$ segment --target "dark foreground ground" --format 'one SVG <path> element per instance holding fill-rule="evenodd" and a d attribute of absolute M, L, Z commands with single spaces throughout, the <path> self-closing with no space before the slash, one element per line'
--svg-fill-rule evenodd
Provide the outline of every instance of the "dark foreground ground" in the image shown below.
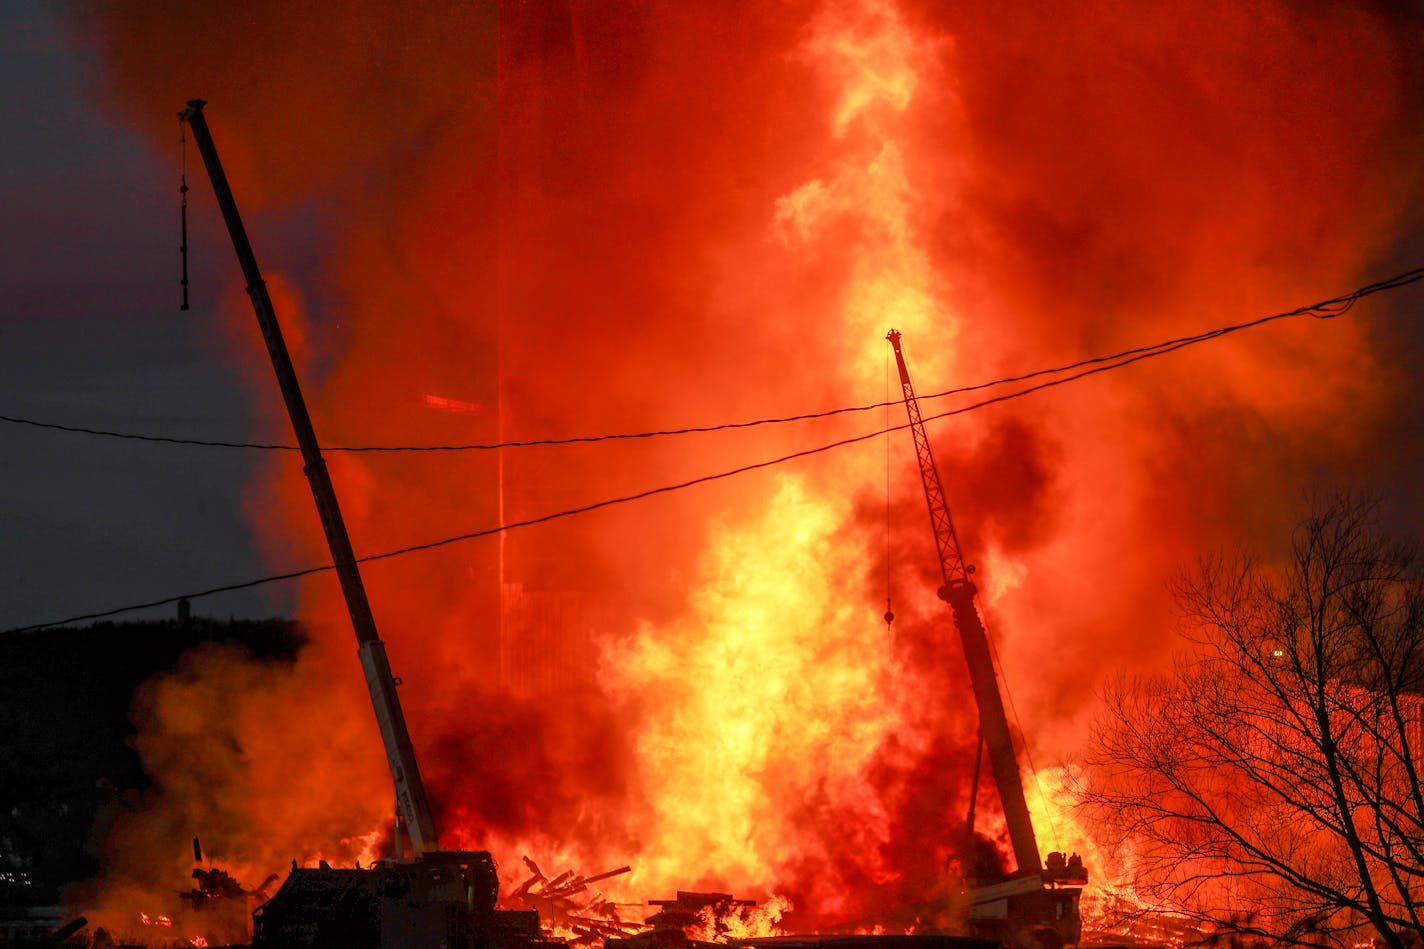
<path fill-rule="evenodd" d="M 287 620 L 223 621 L 195 617 L 187 620 L 95 624 L 87 627 L 61 627 L 23 633 L 0 633 L 0 918 L 28 908 L 57 905 L 66 886 L 93 877 L 99 868 L 89 851 L 91 832 L 105 811 L 135 799 L 149 784 L 130 742 L 134 731 L 128 714 L 135 689 L 151 676 L 172 668 L 184 651 L 208 641 L 242 645 L 258 658 L 276 662 L 291 661 L 304 638 L 296 623 Z"/>

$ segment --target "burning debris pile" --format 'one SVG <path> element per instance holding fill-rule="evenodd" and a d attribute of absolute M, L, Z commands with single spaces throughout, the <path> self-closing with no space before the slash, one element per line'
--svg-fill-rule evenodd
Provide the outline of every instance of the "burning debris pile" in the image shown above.
<path fill-rule="evenodd" d="M 589 885 L 630 873 L 632 867 L 624 866 L 587 877 L 568 870 L 551 879 L 544 875 L 535 861 L 526 856 L 523 860 L 531 875 L 505 898 L 504 902 L 538 912 L 545 934 L 576 944 L 597 944 L 610 937 L 627 936 L 643 928 L 642 924 L 622 920 L 620 913 L 629 904 L 616 904 L 599 893 L 590 891 Z"/>
<path fill-rule="evenodd" d="M 733 899 L 730 894 L 689 893 L 679 890 L 676 899 L 650 901 L 663 908 L 646 921 L 656 927 L 667 925 L 684 927 L 692 939 L 720 943 L 782 935 L 778 924 L 792 907 L 789 901 L 774 895 L 760 905 L 756 901 Z M 692 911 L 690 920 L 680 922 L 688 909 Z"/>
<path fill-rule="evenodd" d="M 255 889 L 249 890 L 227 871 L 223 868 L 210 865 L 204 868 L 204 855 L 199 837 L 193 837 L 192 845 L 195 866 L 190 874 L 197 884 L 190 890 L 179 894 L 179 898 L 194 912 L 224 913 L 231 915 L 233 907 L 238 907 L 243 918 L 254 907 L 268 900 L 270 887 L 278 881 L 278 874 L 270 873 Z"/>
<path fill-rule="evenodd" d="M 776 925 L 790 906 L 784 899 L 774 898 L 763 908 L 752 900 L 735 899 L 731 894 L 683 891 L 679 890 L 674 899 L 655 899 L 647 902 L 660 908 L 645 920 L 649 930 L 630 937 L 608 941 L 608 949 L 681 949 L 685 947 L 709 947 L 728 944 L 742 945 L 745 940 L 782 935 Z"/>
<path fill-rule="evenodd" d="M 655 929 L 681 929 L 703 942 L 724 942 L 729 929 L 726 921 L 743 915 L 748 908 L 756 907 L 755 901 L 734 899 L 731 894 L 678 891 L 675 899 L 649 900 L 650 905 L 661 907 L 657 912 L 647 918 L 646 922 Z"/>

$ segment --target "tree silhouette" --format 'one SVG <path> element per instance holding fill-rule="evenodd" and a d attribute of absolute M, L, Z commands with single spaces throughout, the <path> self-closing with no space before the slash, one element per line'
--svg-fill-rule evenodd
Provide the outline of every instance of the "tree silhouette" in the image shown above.
<path fill-rule="evenodd" d="M 1421 793 L 1421 710 L 1424 706 L 1424 567 L 1417 547 L 1388 538 L 1379 526 L 1377 502 L 1344 493 L 1325 500 L 1295 529 L 1288 563 L 1271 569 L 1243 554 L 1206 560 L 1174 590 L 1187 619 L 1186 650 L 1164 675 L 1119 678 L 1107 689 L 1106 710 L 1094 730 L 1082 802 L 1117 835 L 1140 906 L 1185 917 L 1221 942 L 1256 937 L 1278 944 L 1419 946 L 1424 885 L 1424 797 Z"/>

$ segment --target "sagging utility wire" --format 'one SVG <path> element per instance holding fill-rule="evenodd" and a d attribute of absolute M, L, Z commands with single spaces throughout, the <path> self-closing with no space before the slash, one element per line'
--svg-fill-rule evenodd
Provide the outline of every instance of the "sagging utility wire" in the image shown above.
<path fill-rule="evenodd" d="M 909 428 L 909 423 L 888 427 L 748 465 L 540 516 L 357 558 L 358 564 L 378 561 L 499 534 L 673 492 L 775 466 L 877 438 Z M 137 610 L 174 604 L 179 601 L 246 589 L 334 570 L 334 565 L 327 564 L 171 596 L 156 600 L 5 630 L 11 634 L 107 617 Z M 1187 338 L 1161 350 L 1140 351 L 1116 362 L 1092 366 L 1079 372 L 925 417 L 922 421 L 933 421 L 968 413 L 1113 370 L 1191 345 L 1196 338 Z"/>
<path fill-rule="evenodd" d="M 1409 285 L 1424 279 L 1423 266 L 1365 286 L 1338 297 L 1242 323 L 1228 325 L 1195 334 L 1059 366 L 922 395 L 921 400 L 936 400 L 1113 362 L 1128 357 L 1149 358 L 1279 320 L 1301 316 L 1329 319 L 1347 312 L 1360 298 Z M 867 412 L 897 404 L 889 400 L 867 405 L 834 408 L 825 411 L 685 428 L 504 442 L 415 446 L 323 446 L 323 452 L 461 452 L 578 444 L 707 433 L 826 418 L 844 414 Z M 62 424 L 0 414 L 0 422 L 85 435 L 137 441 L 199 447 L 275 451 L 300 451 L 296 445 L 196 439 L 151 435 Z"/>

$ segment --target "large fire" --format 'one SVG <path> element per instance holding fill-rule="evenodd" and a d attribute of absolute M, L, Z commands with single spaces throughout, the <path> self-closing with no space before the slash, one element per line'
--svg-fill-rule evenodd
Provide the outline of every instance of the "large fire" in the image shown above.
<path fill-rule="evenodd" d="M 500 6 L 350 4 L 333 20 L 312 4 L 247 3 L 240 25 L 206 6 L 177 19 L 146 4 L 109 5 L 85 29 L 104 55 L 111 100 L 168 139 L 174 110 L 201 94 L 264 266 L 282 272 L 291 211 L 320 217 L 321 265 L 285 272 L 278 301 L 321 435 L 328 444 L 485 443 L 697 425 L 879 401 L 889 390 L 887 328 L 900 328 L 921 392 L 988 380 L 1283 309 L 1356 284 L 1417 181 L 1394 160 L 1407 52 L 1382 17 L 1359 9 L 1217 2 L 1120 13 L 1081 3 L 1036 13 L 1001 3 L 942 4 L 889 0 L 607 4 L 570 1 Z M 900 910 L 940 894 L 969 804 L 976 720 L 961 656 L 936 589 L 936 562 L 907 433 L 792 464 L 463 545 L 371 564 L 365 574 L 447 846 L 490 848 L 503 867 L 530 853 L 549 866 L 634 868 L 615 884 L 634 902 L 686 888 L 729 891 L 789 909 L 783 926 L 915 924 Z M 1070 760 L 1104 669 L 1162 660 L 1170 622 L 1162 579 L 1201 546 L 1252 534 L 1293 502 L 1293 472 L 1329 455 L 1354 452 L 1386 393 L 1358 324 L 1289 324 L 933 425 L 930 431 L 1034 768 Z M 240 879 L 258 880 L 297 861 L 368 862 L 385 847 L 392 792 L 335 580 L 304 579 L 298 608 L 315 637 L 294 668 L 260 667 L 229 651 L 198 651 L 139 698 L 140 749 L 157 784 L 150 801 L 112 827 L 95 917 L 131 918 L 187 875 L 180 842 L 197 832 Z M 330 466 L 359 555 L 517 521 L 811 447 L 884 424 L 878 414 L 696 436 L 454 454 L 332 456 Z M 247 498 L 255 535 L 275 570 L 327 561 L 302 472 L 285 456 L 262 466 Z M 282 432 L 279 403 L 233 267 L 219 313 L 249 376 L 263 433 Z M 1092 849 L 1091 830 L 1059 819 L 1057 849 L 1088 851 L 1110 877 L 1112 855 Z M 981 795 L 981 830 L 1003 823 Z M 214 224 L 209 255 L 227 257 Z"/>

